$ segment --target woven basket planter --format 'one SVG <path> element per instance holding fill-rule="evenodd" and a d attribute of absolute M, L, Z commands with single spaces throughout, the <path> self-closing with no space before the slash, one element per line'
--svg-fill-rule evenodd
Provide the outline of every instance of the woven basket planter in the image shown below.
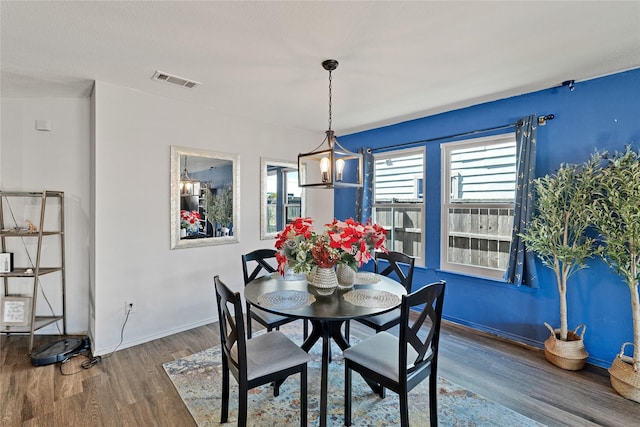
<path fill-rule="evenodd" d="M 627 345 L 634 345 L 631 343 L 624 343 L 619 354 L 617 355 L 608 371 L 610 374 L 610 380 L 613 388 L 622 396 L 628 399 L 640 403 L 640 371 L 634 370 L 633 361 L 631 357 L 624 355 L 624 350 Z"/>
<path fill-rule="evenodd" d="M 586 360 L 588 356 L 584 346 L 583 337 L 586 330 L 586 326 L 582 324 L 577 326 L 574 331 L 568 331 L 567 337 L 567 341 L 559 340 L 560 329 L 553 329 L 549 324 L 545 323 L 545 326 L 550 330 L 551 334 L 549 338 L 544 342 L 544 350 L 546 359 L 551 363 L 563 369 L 574 371 L 583 369 Z M 577 332 L 582 328 L 581 333 Z"/>

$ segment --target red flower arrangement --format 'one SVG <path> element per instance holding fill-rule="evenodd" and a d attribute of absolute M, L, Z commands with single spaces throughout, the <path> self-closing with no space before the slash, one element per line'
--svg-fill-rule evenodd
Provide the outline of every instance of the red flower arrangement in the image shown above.
<path fill-rule="evenodd" d="M 283 275 L 287 266 L 297 273 L 309 273 L 314 266 L 329 268 L 339 264 L 346 264 L 354 270 L 366 263 L 372 258 L 371 252 L 375 250 L 387 252 L 385 245 L 386 239 L 386 231 L 380 226 L 369 222 L 364 225 L 352 219 L 341 221 L 335 219 L 330 223 L 325 225 L 324 234 L 317 234 L 312 227 L 313 219 L 308 218 L 297 218 L 287 225 L 284 230 L 277 235 L 275 247 L 278 251 L 276 257 L 278 264 L 278 271 Z"/>
<path fill-rule="evenodd" d="M 285 269 L 287 265 L 297 273 L 309 272 L 313 265 L 313 256 L 311 252 L 312 247 L 311 240 L 315 241 L 317 236 L 313 230 L 311 218 L 302 218 L 298 217 L 289 223 L 282 232 L 278 233 L 276 238 L 275 247 L 278 251 L 276 257 L 280 274 L 284 275 Z"/>
<path fill-rule="evenodd" d="M 199 226 L 199 222 L 201 218 L 199 212 L 193 211 L 181 210 L 180 215 L 181 222 L 180 223 L 181 228 L 184 228 L 192 232 L 197 231 Z"/>
<path fill-rule="evenodd" d="M 382 226 L 368 222 L 366 224 L 362 224 L 350 218 L 344 221 L 339 221 L 335 219 L 332 223 L 326 225 L 331 247 L 341 249 L 341 261 L 355 270 L 372 259 L 372 251 L 377 250 L 377 251 L 388 252 L 385 245 L 386 241 L 386 231 Z"/>

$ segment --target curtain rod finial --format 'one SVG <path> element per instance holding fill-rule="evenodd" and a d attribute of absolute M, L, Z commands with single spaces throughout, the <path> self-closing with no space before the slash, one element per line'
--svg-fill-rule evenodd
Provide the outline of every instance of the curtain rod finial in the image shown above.
<path fill-rule="evenodd" d="M 556 117 L 552 114 L 547 114 L 549 115 L 539 116 L 538 119 L 538 123 L 540 126 L 544 126 L 545 125 L 547 120 L 552 120 Z"/>

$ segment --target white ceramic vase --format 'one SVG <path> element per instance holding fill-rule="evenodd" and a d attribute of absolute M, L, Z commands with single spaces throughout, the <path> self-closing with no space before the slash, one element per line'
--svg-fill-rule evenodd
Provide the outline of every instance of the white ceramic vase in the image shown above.
<path fill-rule="evenodd" d="M 338 286 L 338 280 L 336 275 L 336 271 L 332 268 L 317 267 L 311 284 L 316 287 L 319 294 L 322 295 L 330 295 Z"/>
<path fill-rule="evenodd" d="M 352 268 L 345 264 L 338 264 L 336 274 L 338 279 L 338 283 L 340 288 L 350 288 L 354 286 L 356 276 L 356 272 Z"/>

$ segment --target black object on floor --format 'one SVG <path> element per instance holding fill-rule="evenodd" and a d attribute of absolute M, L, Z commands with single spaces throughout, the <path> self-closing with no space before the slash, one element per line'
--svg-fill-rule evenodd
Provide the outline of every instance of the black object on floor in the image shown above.
<path fill-rule="evenodd" d="M 31 354 L 31 362 L 33 366 L 40 366 L 47 365 L 59 362 L 79 354 L 90 350 L 91 344 L 89 337 L 87 336 L 80 338 L 67 338 L 47 344 L 34 350 Z"/>

